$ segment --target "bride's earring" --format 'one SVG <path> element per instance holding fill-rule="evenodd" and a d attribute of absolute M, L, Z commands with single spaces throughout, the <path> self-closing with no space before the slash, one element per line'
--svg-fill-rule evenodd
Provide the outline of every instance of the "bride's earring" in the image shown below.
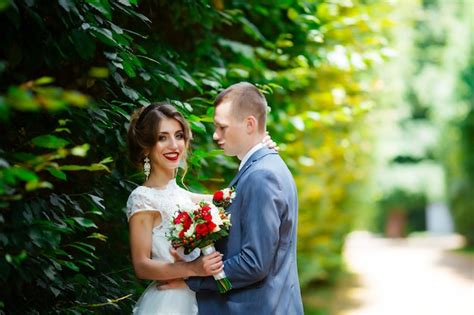
<path fill-rule="evenodd" d="M 143 167 L 145 176 L 146 176 L 146 180 L 148 180 L 150 174 L 151 168 L 150 160 L 148 156 L 145 156 L 144 161 Z"/>

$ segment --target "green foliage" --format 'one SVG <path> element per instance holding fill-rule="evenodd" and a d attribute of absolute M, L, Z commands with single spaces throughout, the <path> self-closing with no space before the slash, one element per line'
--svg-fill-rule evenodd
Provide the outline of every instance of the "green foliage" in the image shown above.
<path fill-rule="evenodd" d="M 400 188 L 396 188 L 389 193 L 383 196 L 378 202 L 378 206 L 379 210 L 375 219 L 376 223 L 376 228 L 378 232 L 384 233 L 388 218 L 393 211 L 397 211 L 402 213 L 405 215 L 406 221 L 405 232 L 409 233 L 417 231 L 422 231 L 426 230 L 425 215 L 425 209 L 427 205 L 427 199 L 425 194 L 417 192 L 411 192 Z"/>
<path fill-rule="evenodd" d="M 474 246 L 474 199 L 471 197 L 474 190 L 474 159 L 472 158 L 474 153 L 474 102 L 471 96 L 471 108 L 466 116 L 458 125 L 460 128 L 459 132 L 461 137 L 458 160 L 452 162 L 458 162 L 459 164 L 453 165 L 447 164 L 449 171 L 449 180 L 451 184 L 450 194 L 450 198 L 454 220 L 457 231 L 466 237 L 467 246 Z M 471 79 L 474 74 L 474 62 L 471 66 Z M 474 92 L 474 90 L 471 86 L 471 92 Z"/>
<path fill-rule="evenodd" d="M 0 50 L 0 137 L 2 145 L 0 152 L 0 286 L 11 288 L 0 292 L 0 309 L 7 313 L 63 313 L 130 312 L 134 301 L 144 288 L 135 278 L 130 263 L 125 205 L 129 193 L 143 178 L 126 160 L 125 134 L 131 111 L 150 102 L 167 100 L 176 106 L 191 122 L 194 144 L 185 183 L 193 190 L 215 189 L 228 183 L 238 164 L 216 150 L 212 140 L 212 101 L 220 90 L 232 83 L 244 80 L 256 83 L 267 96 L 271 108 L 269 126 L 272 135 L 282 146 L 282 155 L 295 173 L 300 195 L 299 263 L 303 285 L 312 280 L 327 280 L 340 268 L 343 239 L 350 229 L 355 213 L 353 197 L 362 190 L 370 149 L 365 140 L 368 130 L 363 126 L 373 106 L 367 95 L 371 89 L 370 69 L 384 57 L 383 48 L 386 42 L 381 31 L 391 23 L 385 17 L 386 5 L 341 1 L 322 3 L 315 1 L 281 1 L 266 3 L 259 1 L 95 1 L 57 0 L 46 5 L 36 1 L 18 0 L 5 5 L 0 3 L 0 24 L 3 40 Z"/>
<path fill-rule="evenodd" d="M 366 205 L 361 201 L 367 193 L 365 180 L 369 173 L 369 157 L 371 153 L 370 132 L 366 126 L 375 105 L 368 95 L 373 89 L 371 71 L 376 64 L 384 59 L 385 40 L 382 33 L 369 31 L 373 29 L 384 29 L 392 22 L 384 17 L 390 8 L 383 3 L 363 4 L 357 2 L 352 5 L 345 3 L 326 3 L 318 5 L 316 17 L 319 23 L 316 43 L 308 46 L 308 63 L 301 63 L 301 58 L 295 59 L 296 68 L 285 72 L 284 80 L 277 83 L 288 88 L 295 94 L 283 95 L 284 102 L 289 104 L 286 111 L 278 114 L 278 121 L 270 125 L 280 125 L 285 134 L 284 154 L 292 167 L 299 170 L 296 176 L 300 201 L 300 211 L 298 236 L 300 280 L 303 286 L 312 281 L 332 281 L 343 265 L 341 254 L 345 236 L 351 230 L 358 213 L 365 211 Z M 316 34 L 314 27 L 308 27 L 310 34 Z M 364 14 L 368 14 L 372 19 L 363 19 Z"/>
<path fill-rule="evenodd" d="M 455 134 L 459 140 L 459 147 L 455 149 L 455 143 L 450 143 L 447 147 L 445 153 L 445 160 L 450 186 L 449 195 L 453 211 L 454 220 L 457 231 L 466 237 L 468 247 L 474 247 L 474 200 L 471 195 L 474 190 L 474 83 L 474 43 L 471 41 L 469 49 L 470 57 L 466 66 L 459 74 L 457 85 L 459 93 L 456 95 L 467 108 L 465 115 L 458 118 L 449 126 L 452 128 L 458 128 L 459 132 Z M 447 150 L 458 151 L 452 160 L 452 154 Z M 474 18 L 474 13 L 472 12 L 466 17 Z M 471 34 L 474 28 L 471 22 Z"/>
<path fill-rule="evenodd" d="M 442 171 L 441 176 L 446 185 L 446 191 L 430 197 L 431 201 L 447 201 L 453 215 L 457 232 L 465 236 L 469 246 L 474 244 L 474 209 L 471 195 L 474 188 L 473 132 L 474 85 L 473 52 L 474 47 L 472 41 L 474 13 L 471 0 L 449 1 L 434 0 L 427 2 L 404 2 L 399 7 L 398 17 L 404 22 L 395 37 L 404 54 L 397 60 L 397 69 L 392 75 L 392 81 L 399 77 L 401 82 L 397 82 L 392 85 L 402 87 L 393 98 L 384 97 L 398 107 L 404 102 L 408 107 L 411 116 L 401 123 L 405 126 L 410 125 L 414 131 L 412 135 L 427 133 L 434 141 L 426 145 L 411 139 L 413 156 L 400 160 L 407 162 L 413 161 L 423 163 L 423 159 L 431 159 Z M 434 184 L 427 179 L 425 189 Z M 414 25 L 408 31 L 403 25 Z M 427 172 L 425 177 L 433 175 Z M 406 158 L 406 148 L 403 153 Z"/>

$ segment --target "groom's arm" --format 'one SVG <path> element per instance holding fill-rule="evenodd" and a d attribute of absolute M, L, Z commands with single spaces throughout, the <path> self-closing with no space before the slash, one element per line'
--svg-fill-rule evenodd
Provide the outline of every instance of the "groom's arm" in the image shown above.
<path fill-rule="evenodd" d="M 241 219 L 242 247 L 240 253 L 224 261 L 224 270 L 231 283 L 233 288 L 240 288 L 248 286 L 258 282 L 266 277 L 274 260 L 279 240 L 280 220 L 279 210 L 284 204 L 281 197 L 283 193 L 274 174 L 268 171 L 263 170 L 252 173 L 240 190 L 243 197 L 242 208 L 238 210 L 241 214 Z M 207 277 L 205 278 L 191 278 L 186 281 L 188 285 L 193 291 L 208 290 L 218 290 L 213 277 Z"/>

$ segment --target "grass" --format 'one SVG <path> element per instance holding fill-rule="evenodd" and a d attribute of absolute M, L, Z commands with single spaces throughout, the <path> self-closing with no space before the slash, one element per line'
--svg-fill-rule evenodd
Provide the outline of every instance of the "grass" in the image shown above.
<path fill-rule="evenodd" d="M 474 256 L 474 246 L 467 246 L 469 247 L 464 247 L 453 250 L 453 252 L 459 253 L 466 254 Z"/>
<path fill-rule="evenodd" d="M 332 284 L 314 284 L 309 286 L 302 291 L 304 310 L 306 315 L 336 315 L 341 314 L 344 310 L 356 308 L 359 304 L 353 293 L 359 286 L 357 276 L 346 272 L 341 274 Z"/>

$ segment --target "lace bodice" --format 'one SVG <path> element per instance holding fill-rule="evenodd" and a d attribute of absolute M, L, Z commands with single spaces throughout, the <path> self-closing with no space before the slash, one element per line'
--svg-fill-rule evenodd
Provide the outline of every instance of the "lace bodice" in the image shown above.
<path fill-rule="evenodd" d="M 164 189 L 160 189 L 140 186 L 133 190 L 128 199 L 127 204 L 127 216 L 128 220 L 137 213 L 145 211 L 156 211 L 161 213 L 161 224 L 153 228 L 152 235 L 152 242 L 151 255 L 152 259 L 167 262 L 173 262 L 174 260 L 170 253 L 170 244 L 165 235 L 169 230 L 171 217 L 180 207 L 187 208 L 193 205 L 191 198 L 191 194 L 177 185 L 173 178 Z M 154 280 L 144 292 L 137 303 L 132 314 L 145 315 L 167 315 L 171 314 L 182 315 L 198 315 L 198 310 L 195 293 L 188 288 L 175 289 L 171 290 L 159 290 Z"/>
<path fill-rule="evenodd" d="M 144 211 L 156 211 L 161 213 L 161 224 L 153 228 L 152 254 L 152 258 L 168 261 L 172 261 L 172 257 L 169 252 L 170 244 L 166 238 L 166 234 L 169 230 L 171 217 L 179 208 L 186 208 L 193 205 L 191 198 L 190 193 L 177 185 L 174 179 L 168 183 L 166 188 L 162 189 L 140 186 L 133 190 L 128 199 L 127 204 L 127 215 L 128 221 L 135 214 Z"/>

